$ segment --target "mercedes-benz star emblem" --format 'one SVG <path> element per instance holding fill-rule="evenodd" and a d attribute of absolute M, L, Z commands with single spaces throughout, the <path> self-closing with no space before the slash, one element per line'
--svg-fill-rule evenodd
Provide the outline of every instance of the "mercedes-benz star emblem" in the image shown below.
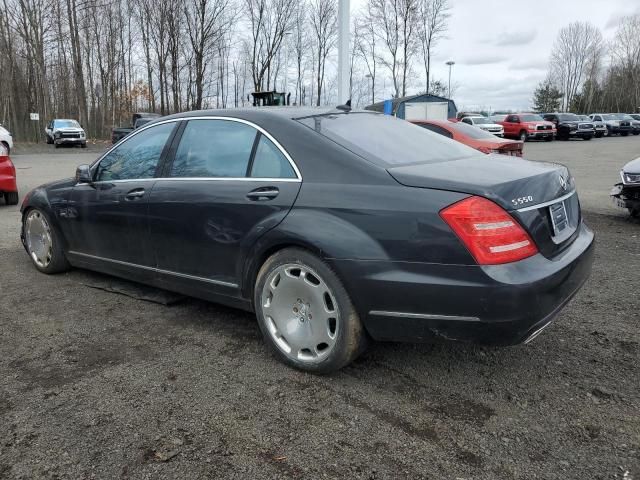
<path fill-rule="evenodd" d="M 559 181 L 561 186 L 565 191 L 567 188 L 567 180 L 564 176 L 560 175 L 559 176 Z"/>

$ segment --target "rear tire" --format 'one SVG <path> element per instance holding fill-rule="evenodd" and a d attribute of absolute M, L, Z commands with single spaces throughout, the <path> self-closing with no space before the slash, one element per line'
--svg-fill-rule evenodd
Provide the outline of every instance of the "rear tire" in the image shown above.
<path fill-rule="evenodd" d="M 284 363 L 297 369 L 314 373 L 330 373 L 348 365 L 365 350 L 368 338 L 353 304 L 340 279 L 324 261 L 308 251 L 297 248 L 287 248 L 277 252 L 266 260 L 258 273 L 254 291 L 254 304 L 259 326 L 266 342 L 277 358 Z"/>
<path fill-rule="evenodd" d="M 33 264 L 40 272 L 47 274 L 53 274 L 63 272 L 69 270 L 70 266 L 65 255 L 62 243 L 62 238 L 50 221 L 49 217 L 41 210 L 35 208 L 27 211 L 23 217 L 23 229 L 26 247 Z"/>
<path fill-rule="evenodd" d="M 17 192 L 8 192 L 4 193 L 4 198 L 7 205 L 17 205 L 19 201 L 19 196 Z"/>

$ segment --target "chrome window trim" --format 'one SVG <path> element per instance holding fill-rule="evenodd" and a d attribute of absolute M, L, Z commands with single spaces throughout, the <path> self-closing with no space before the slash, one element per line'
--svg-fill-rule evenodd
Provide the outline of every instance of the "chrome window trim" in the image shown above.
<path fill-rule="evenodd" d="M 531 206 L 530 206 L 515 210 L 518 212 L 525 212 L 542 208 L 546 207 L 565 200 L 577 193 L 575 189 L 563 196 L 550 201 Z"/>
<path fill-rule="evenodd" d="M 263 128 L 252 122 L 241 118 L 211 115 L 204 115 L 202 116 L 189 116 L 178 118 L 174 118 L 156 122 L 137 129 L 114 145 L 91 165 L 92 170 L 97 165 L 116 148 L 147 129 L 163 124 L 194 120 L 217 120 L 230 121 L 245 124 L 257 130 L 271 141 L 285 157 L 288 160 L 296 175 L 295 179 L 288 178 L 278 179 L 278 181 L 289 181 L 302 182 L 302 175 L 295 162 L 283 146 L 268 132 Z M 248 177 L 197 177 L 201 180 L 205 179 L 226 180 L 270 181 L 274 179 L 267 179 Z M 177 179 L 181 177 L 167 177 L 170 179 Z M 127 179 L 118 181 L 135 180 L 139 179 Z M 164 176 L 162 179 L 167 180 Z M 160 178 L 152 177 L 156 179 Z"/>
<path fill-rule="evenodd" d="M 368 315 L 392 317 L 395 318 L 410 318 L 426 320 L 458 321 L 478 322 L 482 321 L 478 317 L 458 316 L 442 315 L 426 314 L 402 312 L 371 310 Z"/>
<path fill-rule="evenodd" d="M 234 283 L 222 281 L 175 272 L 137 264 L 107 258 L 78 252 L 73 251 L 69 251 L 69 254 L 117 264 L 129 267 L 131 267 L 163 274 L 175 276 L 182 278 L 199 281 L 232 288 L 237 288 L 240 286 Z"/>

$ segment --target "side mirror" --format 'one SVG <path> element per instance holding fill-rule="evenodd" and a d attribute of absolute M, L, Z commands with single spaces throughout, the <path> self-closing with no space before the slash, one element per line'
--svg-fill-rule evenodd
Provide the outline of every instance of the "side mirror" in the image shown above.
<path fill-rule="evenodd" d="M 77 183 L 92 183 L 91 171 L 89 165 L 81 165 L 77 167 L 75 177 Z"/>

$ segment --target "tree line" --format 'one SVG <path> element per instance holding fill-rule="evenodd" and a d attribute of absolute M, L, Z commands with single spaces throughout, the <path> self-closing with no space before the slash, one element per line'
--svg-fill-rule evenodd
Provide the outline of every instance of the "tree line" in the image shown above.
<path fill-rule="evenodd" d="M 551 54 L 548 74 L 545 80 L 539 84 L 534 93 L 533 104 L 535 110 L 541 112 L 566 111 L 582 114 L 588 114 L 596 112 L 613 112 L 632 113 L 640 111 L 640 13 L 622 18 L 612 38 L 605 40 L 600 29 L 587 22 L 574 22 L 564 27 L 558 34 Z"/>
<path fill-rule="evenodd" d="M 251 104 L 250 92 L 275 90 L 290 92 L 292 105 L 320 105 L 335 102 L 337 86 L 337 0 L 0 0 L 3 12 L 0 19 L 0 122 L 9 127 L 17 140 L 33 140 L 41 137 L 45 122 L 53 118 L 77 118 L 91 137 L 107 138 L 112 127 L 128 123 L 132 111 L 150 111 L 164 115 L 186 110 L 247 106 Z M 350 87 L 352 103 L 358 105 L 373 103 L 380 95 L 405 96 L 411 87 L 424 92 L 436 87 L 441 94 L 442 84 L 431 77 L 431 61 L 436 46 L 446 33 L 450 8 L 448 0 L 368 0 L 352 18 L 350 57 Z M 41 122 L 30 121 L 29 113 L 39 113 Z"/>

